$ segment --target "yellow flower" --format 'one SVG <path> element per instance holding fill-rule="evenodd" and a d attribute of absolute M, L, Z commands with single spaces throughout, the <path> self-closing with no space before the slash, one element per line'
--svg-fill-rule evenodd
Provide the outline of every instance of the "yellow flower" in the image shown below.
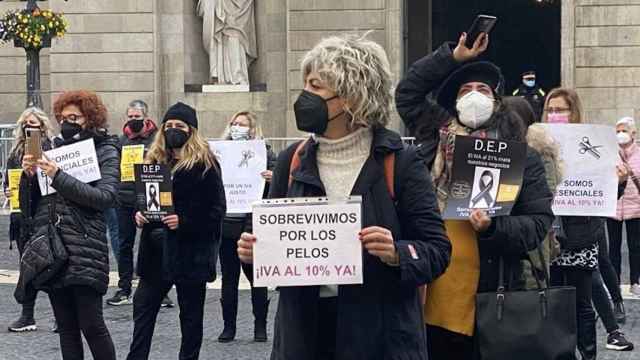
<path fill-rule="evenodd" d="M 46 27 L 43 25 L 41 25 L 40 28 L 42 31 L 46 30 Z"/>
<path fill-rule="evenodd" d="M 53 28 L 54 24 L 51 22 L 49 22 L 48 26 L 49 28 Z"/>

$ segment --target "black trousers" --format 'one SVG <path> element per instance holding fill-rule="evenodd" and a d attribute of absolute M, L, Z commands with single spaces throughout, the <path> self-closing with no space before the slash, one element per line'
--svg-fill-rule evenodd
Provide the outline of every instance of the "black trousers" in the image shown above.
<path fill-rule="evenodd" d="M 593 271 L 591 270 L 574 267 L 563 267 L 551 266 L 551 280 L 552 286 L 572 286 L 576 288 L 576 311 L 578 339 L 577 344 L 583 359 L 595 359 L 597 350 L 596 337 L 596 328 L 595 313 L 592 304 L 592 281 Z"/>
<path fill-rule="evenodd" d="M 613 310 L 612 304 L 609 298 L 600 272 L 596 270 L 592 272 L 592 300 L 597 313 L 602 321 L 607 333 L 610 333 L 619 329 Z"/>
<path fill-rule="evenodd" d="M 230 223 L 224 222 L 223 236 L 219 253 L 222 273 L 222 292 L 223 315 L 226 325 L 234 326 L 236 318 L 238 303 L 238 287 L 241 269 L 251 285 L 251 291 L 253 310 L 256 320 L 265 321 L 267 314 L 266 306 L 267 306 L 268 289 L 265 287 L 253 287 L 253 265 L 241 263 L 237 253 L 237 242 L 242 232 L 245 231 L 245 222 Z"/>
<path fill-rule="evenodd" d="M 137 230 L 134 217 L 135 215 L 135 209 L 131 207 L 121 207 L 117 209 L 118 226 L 120 242 L 119 247 L 118 265 L 119 279 L 118 285 L 120 289 L 131 292 L 131 286 L 134 268 L 133 251 L 135 242 L 136 230 Z"/>
<path fill-rule="evenodd" d="M 625 220 L 627 235 L 627 242 L 629 253 L 630 275 L 630 284 L 640 284 L 640 219 Z M 622 235 L 622 229 L 623 221 L 619 221 L 612 219 L 607 219 L 607 226 L 609 237 L 609 250 L 611 261 L 618 277 L 618 282 L 620 282 L 621 272 L 621 257 Z"/>
<path fill-rule="evenodd" d="M 609 253 L 609 246 L 606 238 L 601 238 L 599 241 L 598 266 L 601 277 L 601 279 L 611 295 L 612 301 L 615 303 L 624 301 L 621 294 L 619 278 L 613 265 Z M 596 297 L 594 292 L 594 298 Z"/>
<path fill-rule="evenodd" d="M 334 360 L 336 353 L 336 341 L 337 319 L 338 306 L 336 297 L 330 298 L 322 298 L 318 300 L 318 315 L 316 352 L 315 360 Z"/>
<path fill-rule="evenodd" d="M 429 356 L 429 360 L 470 360 L 480 358 L 474 349 L 474 341 L 473 337 L 449 331 L 441 327 L 426 325 L 427 339 L 427 345 Z"/>
<path fill-rule="evenodd" d="M 92 288 L 84 286 L 71 286 L 49 292 L 49 296 L 58 328 L 62 355 L 63 360 L 84 360 L 83 347 L 81 335 L 83 335 L 95 360 L 115 360 L 116 356 L 113 342 L 103 318 L 102 305 L 102 295 Z"/>
<path fill-rule="evenodd" d="M 127 360 L 133 360 L 148 359 L 157 316 L 162 300 L 167 294 L 173 285 L 167 282 L 161 283 L 147 281 L 141 279 L 134 295 L 134 306 L 133 311 L 134 329 L 132 341 Z M 181 345 L 179 355 L 179 360 L 198 360 L 203 337 L 203 325 L 204 305 L 206 293 L 206 283 L 177 283 L 176 287 L 180 311 Z"/>

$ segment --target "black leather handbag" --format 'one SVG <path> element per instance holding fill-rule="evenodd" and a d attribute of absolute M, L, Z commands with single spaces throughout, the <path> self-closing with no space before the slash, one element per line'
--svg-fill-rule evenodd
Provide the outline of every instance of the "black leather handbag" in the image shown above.
<path fill-rule="evenodd" d="M 49 249 L 51 256 L 51 263 L 33 279 L 33 286 L 38 289 L 41 288 L 47 288 L 47 284 L 59 273 L 67 266 L 69 255 L 58 230 L 60 219 L 55 210 L 55 199 L 49 207 L 49 222 L 47 228 L 46 239 L 40 238 L 40 241 L 48 241 Z"/>
<path fill-rule="evenodd" d="M 543 267 L 545 287 L 536 271 L 532 271 L 537 284 L 537 289 L 524 291 L 506 291 L 504 280 L 504 262 L 501 257 L 499 265 L 499 285 L 496 293 L 480 293 L 476 295 L 476 337 L 478 349 L 482 360 L 500 360 L 507 359 L 530 360 L 547 360 L 574 359 L 577 339 L 576 310 L 576 291 L 574 287 L 550 287 L 548 271 L 545 263 Z M 544 259 L 538 246 L 539 254 L 544 264 Z M 531 269 L 535 268 L 532 264 Z"/>

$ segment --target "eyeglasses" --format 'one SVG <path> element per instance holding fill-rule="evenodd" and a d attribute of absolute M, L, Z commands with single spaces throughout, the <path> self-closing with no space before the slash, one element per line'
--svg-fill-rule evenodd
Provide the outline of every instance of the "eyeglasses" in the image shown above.
<path fill-rule="evenodd" d="M 571 109 L 569 108 L 559 108 L 552 107 L 548 108 L 545 108 L 544 111 L 551 114 L 554 113 L 566 113 L 571 111 Z"/>
<path fill-rule="evenodd" d="M 57 114 L 56 117 L 60 122 L 78 123 L 80 119 L 82 119 L 85 117 L 82 115 L 71 114 L 67 116 L 66 117 L 61 114 Z"/>

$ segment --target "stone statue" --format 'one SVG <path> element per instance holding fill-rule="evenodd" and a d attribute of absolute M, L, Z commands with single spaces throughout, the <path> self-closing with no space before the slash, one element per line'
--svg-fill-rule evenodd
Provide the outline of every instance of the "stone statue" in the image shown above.
<path fill-rule="evenodd" d="M 204 47 L 209 54 L 211 83 L 216 84 L 236 84 L 249 85 L 248 65 L 257 58 L 256 37 L 253 0 L 198 0 L 197 9 L 198 16 L 203 17 L 203 39 Z"/>

